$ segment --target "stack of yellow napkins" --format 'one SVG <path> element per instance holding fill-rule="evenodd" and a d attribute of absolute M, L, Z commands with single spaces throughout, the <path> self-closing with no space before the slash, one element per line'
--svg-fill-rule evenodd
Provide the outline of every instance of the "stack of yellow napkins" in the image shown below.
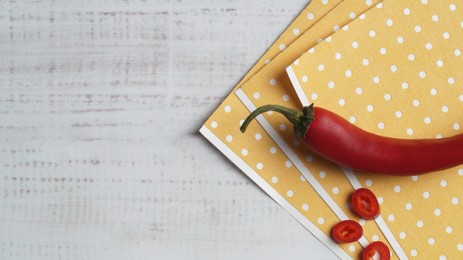
<path fill-rule="evenodd" d="M 463 166 L 425 175 L 409 177 L 396 177 L 355 172 L 332 163 L 304 148 L 293 132 L 291 124 L 283 117 L 275 113 L 267 113 L 251 124 L 246 133 L 242 134 L 239 129 L 244 120 L 256 107 L 267 104 L 278 104 L 297 109 L 312 103 L 335 112 L 359 127 L 379 135 L 403 138 L 441 138 L 461 133 L 463 124 L 463 1 L 403 0 L 313 0 L 256 64 L 201 128 L 200 132 L 276 201 L 341 259 L 358 258 L 364 248 L 373 241 L 381 240 L 388 245 L 394 259 L 463 259 L 463 190 Z M 377 195 L 381 206 L 381 216 L 374 221 L 364 221 L 350 210 L 349 197 L 359 187 L 367 187 Z M 341 220 L 354 219 L 363 226 L 364 235 L 358 242 L 340 245 L 334 243 L 330 237 L 331 228 Z"/>

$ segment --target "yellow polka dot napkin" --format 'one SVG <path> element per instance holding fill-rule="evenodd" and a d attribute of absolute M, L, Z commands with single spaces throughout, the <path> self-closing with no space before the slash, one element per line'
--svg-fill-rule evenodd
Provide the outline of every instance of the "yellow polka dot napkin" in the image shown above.
<path fill-rule="evenodd" d="M 463 1 L 449 0 L 434 1 L 422 0 L 405 1 L 385 0 L 298 58 L 287 70 L 300 101 L 305 105 L 312 102 L 316 105 L 333 111 L 365 130 L 381 135 L 403 138 L 440 138 L 462 133 L 463 114 L 463 77 L 461 71 L 463 63 L 462 51 L 463 29 Z M 385 223 L 409 258 L 426 259 L 463 259 L 463 230 L 461 222 L 463 215 L 462 198 L 463 166 L 420 176 L 406 177 L 393 177 L 363 173 L 354 173 L 344 168 L 345 174 L 358 186 L 368 187 L 379 196 Z"/>
<path fill-rule="evenodd" d="M 274 136 L 268 134 L 266 129 L 256 123 L 249 128 L 247 134 L 240 134 L 238 127 L 249 112 L 234 95 L 230 95 L 222 104 L 201 129 L 202 133 L 272 197 L 341 258 L 357 257 L 363 248 L 369 241 L 378 240 L 387 241 L 377 224 L 359 219 L 351 213 L 348 197 L 354 188 L 336 166 L 328 163 L 303 149 L 283 123 L 279 127 L 282 140 L 275 141 Z M 277 41 L 272 47 L 276 56 L 263 57 L 260 61 L 272 60 L 265 66 L 258 62 L 252 71 L 257 72 L 254 77 L 248 76 L 242 81 L 242 93 L 256 86 L 260 86 L 258 94 L 252 93 L 253 98 L 264 100 L 268 91 L 281 97 L 280 101 L 292 103 L 294 99 L 292 93 L 280 95 L 277 90 L 290 84 L 287 78 L 280 79 L 287 65 L 299 55 L 317 43 L 321 39 L 331 34 L 380 1 L 369 1 L 361 2 L 352 0 L 335 2 L 331 1 L 313 1 L 303 13 L 288 29 L 283 35 L 289 39 L 290 45 L 285 44 Z M 329 237 L 330 228 L 341 219 L 356 218 L 364 227 L 366 237 L 360 242 L 339 246 L 334 244 Z M 300 160 L 294 164 L 294 155 L 288 156 L 288 147 L 284 144 L 291 144 L 290 151 L 294 150 Z M 310 166 L 312 178 L 307 179 L 300 169 Z M 297 39 L 304 28 L 311 28 Z M 282 120 L 275 117 L 271 116 L 273 120 Z M 324 17 L 319 22 L 316 17 Z M 393 257 L 397 257 L 393 250 Z M 265 67 L 259 70 L 260 65 Z M 286 151 L 282 152 L 282 146 Z"/>

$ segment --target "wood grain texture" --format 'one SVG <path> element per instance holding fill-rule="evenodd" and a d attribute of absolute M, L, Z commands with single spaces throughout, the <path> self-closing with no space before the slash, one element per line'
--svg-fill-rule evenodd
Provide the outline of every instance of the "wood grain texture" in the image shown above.
<path fill-rule="evenodd" d="M 315 257 L 331 259 L 333 255 L 260 190 L 198 133 L 198 129 L 238 81 L 309 1 L 305 0 L 290 1 L 200 0 L 106 0 L 92 1 L 70 0 L 0 0 L 0 231 L 0 259 L 238 259 L 278 259 Z"/>

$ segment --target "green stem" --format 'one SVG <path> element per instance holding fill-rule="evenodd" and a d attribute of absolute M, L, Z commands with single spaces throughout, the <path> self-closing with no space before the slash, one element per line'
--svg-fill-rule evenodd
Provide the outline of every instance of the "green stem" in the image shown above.
<path fill-rule="evenodd" d="M 313 103 L 309 107 L 304 107 L 302 111 L 298 110 L 292 109 L 278 105 L 265 105 L 254 110 L 246 119 L 240 128 L 241 132 L 245 132 L 248 126 L 253 119 L 259 115 L 265 112 L 272 111 L 277 112 L 281 114 L 287 118 L 294 126 L 295 132 L 300 138 L 304 137 L 305 133 L 313 120 Z"/>

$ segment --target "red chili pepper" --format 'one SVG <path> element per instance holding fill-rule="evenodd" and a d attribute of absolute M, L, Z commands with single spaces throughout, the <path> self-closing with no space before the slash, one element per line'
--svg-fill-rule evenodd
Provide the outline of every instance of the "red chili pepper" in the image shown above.
<path fill-rule="evenodd" d="M 364 188 L 356 189 L 352 195 L 351 201 L 353 210 L 361 217 L 367 220 L 372 220 L 379 216 L 380 212 L 380 207 L 377 199 L 375 195 L 371 190 Z"/>
<path fill-rule="evenodd" d="M 390 260 L 391 256 L 390 251 L 387 245 L 380 241 L 375 241 L 377 242 L 373 242 L 366 247 L 363 251 L 362 256 L 362 260 L 363 260 L 377 259 L 373 256 L 377 253 L 381 256 L 380 260 Z"/>
<path fill-rule="evenodd" d="M 258 115 L 267 111 L 275 111 L 282 114 L 293 123 L 296 134 L 307 147 L 322 156 L 336 163 L 359 171 L 401 176 L 417 175 L 453 167 L 463 163 L 463 134 L 441 139 L 402 139 L 386 137 L 367 132 L 352 124 L 337 114 L 322 108 L 316 107 L 312 104 L 301 111 L 291 109 L 277 105 L 267 105 L 259 108 L 250 114 L 241 127 L 243 133 L 250 122 Z"/>
<path fill-rule="evenodd" d="M 363 229 L 361 225 L 355 221 L 351 220 L 345 220 L 336 224 L 333 228 L 331 234 L 334 241 L 339 244 L 355 242 L 361 238 L 363 234 Z"/>

